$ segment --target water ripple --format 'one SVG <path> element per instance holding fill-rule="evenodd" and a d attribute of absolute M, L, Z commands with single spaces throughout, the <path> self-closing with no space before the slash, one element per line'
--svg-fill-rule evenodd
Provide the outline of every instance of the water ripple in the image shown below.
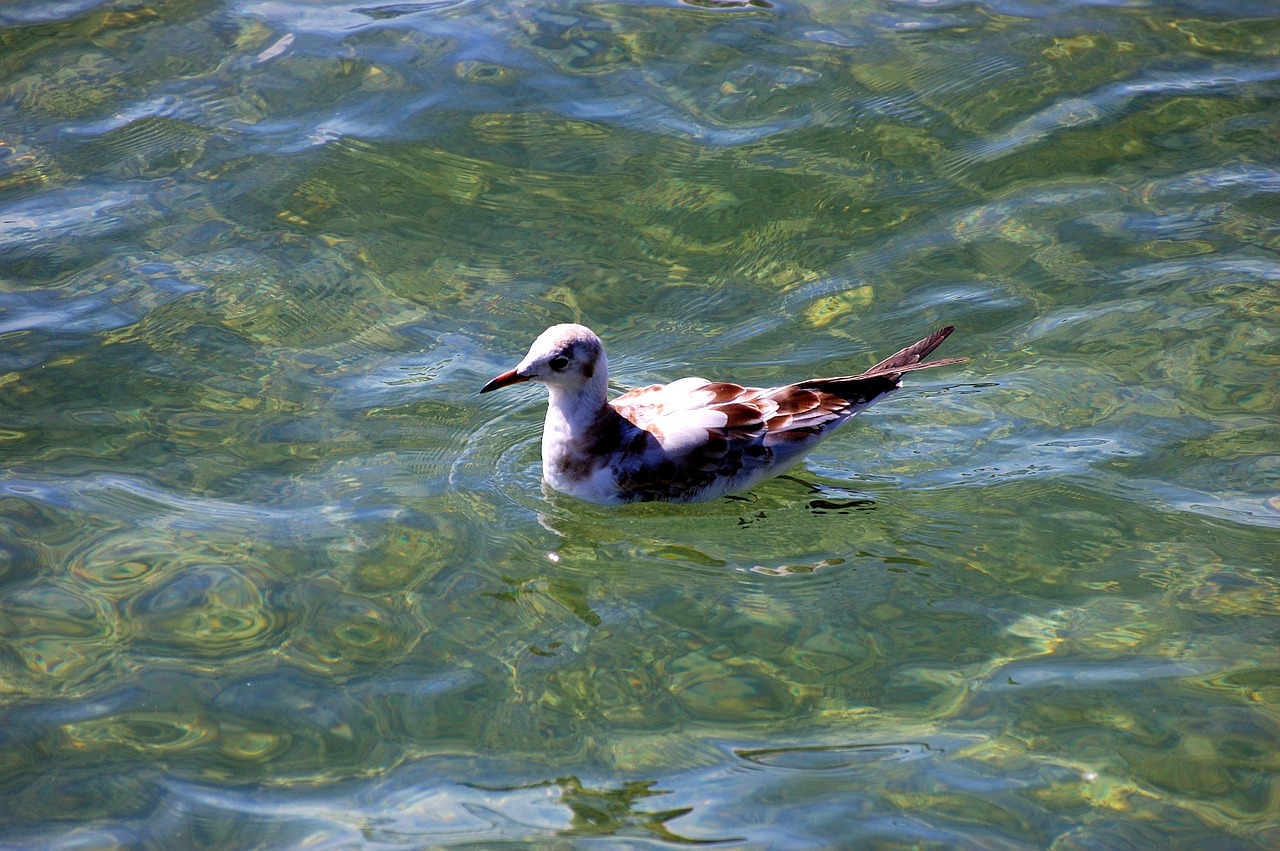
<path fill-rule="evenodd" d="M 155 222 L 161 216 L 150 199 L 138 189 L 81 187 L 51 190 L 34 199 L 19 200 L 0 207 L 0 259 L 10 264 L 59 251 L 69 251 L 72 243 L 78 247 L 88 242 L 109 237 L 120 238 L 124 233 Z"/>
<path fill-rule="evenodd" d="M 180 835 L 214 846 L 598 844 L 823 847 L 845 843 L 989 848 L 1274 845 L 1275 707 L 1280 701 L 1275 625 L 1277 247 L 1275 7 L 1254 0 L 905 2 L 310 0 L 161 3 L 0 1 L 0 814 L 5 844 L 167 846 Z M 964 368 L 916 375 L 785 478 L 707 505 L 592 506 L 541 488 L 537 439 L 545 398 L 535 387 L 475 396 L 547 324 L 572 318 L 603 332 L 621 383 L 699 373 L 763 384 L 861 368 L 943 323 L 960 326 L 946 352 L 974 357 Z"/>
<path fill-rule="evenodd" d="M 73 20 L 101 6 L 110 5 L 111 0 L 16 0 L 0 10 L 0 25 L 6 26 L 25 25 L 33 25 Z"/>
<path fill-rule="evenodd" d="M 773 748 L 735 751 L 738 757 L 766 767 L 795 771 L 824 772 L 833 771 L 854 771 L 877 772 L 883 763 L 928 758 L 932 750 L 928 744 L 923 742 L 904 742 L 785 748 Z"/>
<path fill-rule="evenodd" d="M 960 146 L 957 163 L 964 166 L 1001 159 L 1035 145 L 1065 130 L 1094 125 L 1119 118 L 1139 99 L 1150 96 L 1165 97 L 1194 94 L 1219 96 L 1265 94 L 1273 87 L 1268 86 L 1280 79 L 1280 71 L 1252 66 L 1220 66 L 1210 69 L 1165 73 L 1152 73 L 1138 79 L 1107 85 L 1084 96 L 1060 100 L 1001 132 Z"/>
<path fill-rule="evenodd" d="M 352 503 L 344 505 L 306 505 L 283 507 L 201 497 L 162 487 L 143 479 L 106 473 L 99 473 L 62 481 L 28 479 L 10 475 L 0 479 L 0 495 L 36 500 L 50 505 L 113 516 L 140 518 L 166 516 L 172 528 L 196 531 L 220 530 L 226 532 L 269 534 L 285 539 L 336 534 L 334 525 L 349 522 L 358 516 L 367 517 L 374 515 L 390 518 L 397 516 L 402 510 L 391 507 L 369 510 L 358 508 Z"/>

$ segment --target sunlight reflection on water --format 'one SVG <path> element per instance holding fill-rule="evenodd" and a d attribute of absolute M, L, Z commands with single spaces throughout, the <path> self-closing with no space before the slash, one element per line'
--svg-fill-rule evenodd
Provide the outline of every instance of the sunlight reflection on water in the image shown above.
<path fill-rule="evenodd" d="M 1274 846 L 1278 662 L 1276 316 L 1276 17 L 1270 4 L 928 3 L 532 3 L 255 0 L 228 4 L 7 3 L 0 19 L 0 717 L 0 833 L 17 848 L 80 844 L 323 847 L 521 842 L 826 847 L 839 843 L 968 847 Z M 712 504 L 602 508 L 543 490 L 539 480 L 540 390 L 476 396 L 548 323 L 587 321 L 606 339 L 616 389 L 695 373 L 761 384 L 858 370 L 934 326 L 960 325 L 946 353 L 973 357 L 963 369 L 917 376 L 786 477 Z"/>

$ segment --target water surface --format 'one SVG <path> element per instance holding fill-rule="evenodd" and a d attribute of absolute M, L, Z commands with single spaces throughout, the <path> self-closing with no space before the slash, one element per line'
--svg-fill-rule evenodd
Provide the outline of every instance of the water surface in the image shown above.
<path fill-rule="evenodd" d="M 1280 64 L 1280 15 L 1264 2 L 508 2 L 13 0 L 0 8 L 0 839 L 3 847 L 413 847 L 449 845 L 1022 848 L 1280 846 L 1280 572 L 1280 402 Z M 537 464 L 543 397 L 531 386 L 479 398 L 475 391 L 557 321 L 585 321 L 604 337 L 619 388 L 695 373 L 762 384 L 858 370 L 945 323 L 960 326 L 940 355 L 970 355 L 966 366 L 920 373 L 786 477 L 706 505 L 598 507 L 541 490 Z"/>

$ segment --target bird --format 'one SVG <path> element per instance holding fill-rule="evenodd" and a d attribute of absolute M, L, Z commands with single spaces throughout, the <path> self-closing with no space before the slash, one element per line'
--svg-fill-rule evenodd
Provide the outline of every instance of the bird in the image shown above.
<path fill-rule="evenodd" d="M 636 389 L 608 401 L 608 359 L 599 336 L 582 324 L 557 324 L 538 335 L 524 358 L 513 368 L 489 380 L 478 392 L 486 393 L 523 382 L 541 382 L 550 394 L 541 443 L 544 481 L 554 489 L 594 503 L 616 504 L 646 501 L 700 502 L 744 490 L 786 471 L 858 412 L 897 389 L 905 372 L 965 362 L 964 356 L 923 362 L 955 329 L 945 326 L 859 374 L 814 379 L 763 389 L 693 376 Z"/>

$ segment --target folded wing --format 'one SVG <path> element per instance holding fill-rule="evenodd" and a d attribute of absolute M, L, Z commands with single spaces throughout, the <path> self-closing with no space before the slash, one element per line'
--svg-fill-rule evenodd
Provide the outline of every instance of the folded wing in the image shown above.
<path fill-rule="evenodd" d="M 748 480 L 768 468 L 778 472 L 805 454 L 846 420 L 897 387 L 903 372 L 962 362 L 965 357 L 922 362 L 954 329 L 948 326 L 903 349 L 861 374 L 808 380 L 776 388 L 756 388 L 690 377 L 665 385 L 654 385 L 625 393 L 609 404 L 624 418 L 648 434 L 641 450 L 639 442 L 627 476 L 637 489 L 677 487 L 676 476 L 685 478 L 685 487 L 694 488 L 726 478 Z"/>

